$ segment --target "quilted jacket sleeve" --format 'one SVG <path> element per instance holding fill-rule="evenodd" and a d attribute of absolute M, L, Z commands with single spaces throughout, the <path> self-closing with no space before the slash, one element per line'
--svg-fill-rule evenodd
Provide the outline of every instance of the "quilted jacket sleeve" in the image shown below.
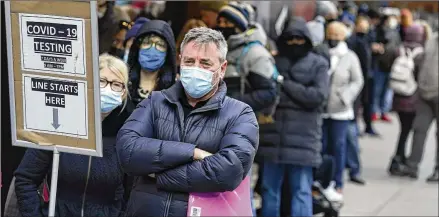
<path fill-rule="evenodd" d="M 233 122 L 231 126 L 224 136 L 221 141 L 220 148 L 218 152 L 202 160 L 189 163 L 156 175 L 157 179 L 157 187 L 168 191 L 189 192 L 218 192 L 231 191 L 237 188 L 244 178 L 247 176 L 252 164 L 258 145 L 258 127 L 255 115 L 250 107 L 246 106 L 238 117 Z"/>
<path fill-rule="evenodd" d="M 329 87 L 329 77 L 327 72 L 329 69 L 329 65 L 322 57 L 313 62 L 317 65 L 316 68 L 317 72 L 315 77 L 311 85 L 304 85 L 300 83 L 293 80 L 286 79 L 282 85 L 282 89 L 286 94 L 292 100 L 297 102 L 305 108 L 312 109 L 316 108 L 321 106 L 328 97 Z M 312 68 L 311 64 L 309 68 Z"/>
<path fill-rule="evenodd" d="M 273 79 L 273 73 L 278 72 L 274 64 L 274 59 L 270 55 L 267 50 L 263 47 L 255 47 L 249 51 L 249 56 L 247 63 L 248 74 L 247 79 L 250 85 L 251 91 L 250 91 L 242 96 L 237 97 L 238 100 L 243 102 L 249 105 L 254 111 L 258 112 L 262 110 L 268 106 L 274 104 L 277 94 L 276 83 Z M 260 49 L 263 49 L 264 54 L 258 55 L 254 55 L 254 53 L 261 52 Z"/>
<path fill-rule="evenodd" d="M 29 148 L 26 152 L 19 166 L 13 175 L 16 177 L 15 182 L 15 190 L 18 204 L 20 212 L 23 217 L 43 217 L 43 216 L 40 198 L 37 191 L 39 187 L 48 173 L 52 164 L 52 152 L 34 149 Z"/>
<path fill-rule="evenodd" d="M 139 176 L 147 175 L 160 172 L 193 161 L 193 156 L 195 145 L 186 143 L 154 139 L 154 126 L 153 97 L 150 96 L 148 99 L 142 101 L 127 120 L 118 133 L 117 140 L 117 153 L 122 167 L 125 172 L 130 175 Z"/>

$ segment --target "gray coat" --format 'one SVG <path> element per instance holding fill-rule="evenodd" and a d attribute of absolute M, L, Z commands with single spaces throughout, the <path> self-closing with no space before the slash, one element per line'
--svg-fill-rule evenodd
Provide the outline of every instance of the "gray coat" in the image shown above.
<path fill-rule="evenodd" d="M 273 79 L 273 74 L 277 72 L 273 58 L 269 52 L 263 45 L 266 40 L 266 38 L 262 29 L 254 28 L 243 33 L 231 36 L 228 40 L 228 49 L 227 58 L 228 64 L 224 80 L 227 84 L 227 95 L 248 104 L 255 112 L 261 111 L 274 103 L 277 94 L 275 82 Z M 243 52 L 246 46 L 248 50 L 247 53 Z"/>
<path fill-rule="evenodd" d="M 437 31 L 430 40 L 426 43 L 425 58 L 424 62 L 421 69 L 418 80 L 419 85 L 419 89 L 421 97 L 425 99 L 434 99 L 439 97 L 439 84 L 438 57 L 439 49 L 438 41 L 439 39 Z"/>
<path fill-rule="evenodd" d="M 329 97 L 327 105 L 327 113 L 330 114 L 347 111 L 353 109 L 353 105 L 355 100 L 363 87 L 364 81 L 359 60 L 357 56 L 353 51 L 349 50 L 340 60 L 338 66 L 336 66 L 335 71 L 331 74 L 330 81 L 330 90 Z"/>

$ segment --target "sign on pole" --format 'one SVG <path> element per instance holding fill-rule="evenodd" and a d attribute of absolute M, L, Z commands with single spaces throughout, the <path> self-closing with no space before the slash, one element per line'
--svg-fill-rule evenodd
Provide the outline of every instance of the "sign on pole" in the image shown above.
<path fill-rule="evenodd" d="M 13 145 L 48 150 L 95 156 L 102 156 L 100 104 L 98 54 L 98 31 L 96 9 L 96 1 L 5 1 L 10 88 L 12 135 Z"/>

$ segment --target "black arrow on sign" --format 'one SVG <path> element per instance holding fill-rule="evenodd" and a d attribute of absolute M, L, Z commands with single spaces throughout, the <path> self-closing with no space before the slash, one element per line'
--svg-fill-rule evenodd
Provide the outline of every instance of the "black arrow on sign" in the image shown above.
<path fill-rule="evenodd" d="M 58 121 L 58 110 L 57 108 L 53 108 L 53 119 L 52 126 L 56 129 L 58 129 L 60 125 Z"/>

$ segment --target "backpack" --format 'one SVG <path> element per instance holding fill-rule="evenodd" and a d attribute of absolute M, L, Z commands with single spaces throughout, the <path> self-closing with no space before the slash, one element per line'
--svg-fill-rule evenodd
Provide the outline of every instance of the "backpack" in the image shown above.
<path fill-rule="evenodd" d="M 274 65 L 275 72 L 274 70 L 272 78 L 275 82 L 276 80 L 277 95 L 275 101 L 272 105 L 267 106 L 267 108 L 257 114 L 258 123 L 261 124 L 266 124 L 273 123 L 274 121 L 273 115 L 274 115 L 277 105 L 279 104 L 280 98 L 279 94 L 280 90 L 281 84 L 279 83 L 277 78 L 280 76 L 282 77 L 277 70 L 276 66 Z M 257 45 L 265 47 L 258 41 L 252 41 L 245 45 L 240 56 L 238 58 L 236 62 L 236 68 L 241 77 L 240 80 L 240 94 L 243 95 L 245 94 L 245 86 L 249 86 L 249 82 L 247 80 L 245 73 L 241 73 L 240 70 L 240 61 L 249 51 L 251 47 Z"/>
<path fill-rule="evenodd" d="M 419 54 L 423 53 L 423 47 L 418 47 L 412 50 L 403 46 L 399 47 L 399 56 L 395 60 L 391 68 L 389 85 L 393 90 L 396 93 L 403 96 L 411 96 L 416 92 L 417 88 L 417 83 L 415 79 L 414 73 L 415 65 L 414 58 Z"/>

